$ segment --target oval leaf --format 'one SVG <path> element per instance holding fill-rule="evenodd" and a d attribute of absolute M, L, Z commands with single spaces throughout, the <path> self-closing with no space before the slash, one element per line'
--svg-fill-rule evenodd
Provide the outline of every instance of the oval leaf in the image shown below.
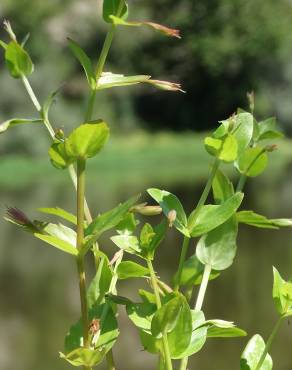
<path fill-rule="evenodd" d="M 243 370 L 255 370 L 259 361 L 261 356 L 263 353 L 265 349 L 265 343 L 261 336 L 257 334 L 251 338 L 243 352 L 241 356 L 240 365 L 240 369 Z M 273 364 L 272 359 L 268 353 L 267 355 L 262 366 L 261 366 L 260 370 L 272 370 Z"/>
<path fill-rule="evenodd" d="M 239 159 L 238 162 L 237 167 L 241 173 L 247 176 L 251 177 L 255 177 L 259 175 L 264 171 L 266 167 L 268 162 L 268 158 L 267 153 L 263 150 L 264 149 L 259 147 L 255 147 L 253 148 L 247 148 L 243 154 Z"/>
<path fill-rule="evenodd" d="M 117 271 L 118 277 L 121 281 L 123 279 L 134 278 L 143 277 L 149 274 L 149 272 L 148 268 L 142 266 L 134 262 L 130 261 L 124 261 L 119 264 Z"/>
<path fill-rule="evenodd" d="M 12 77 L 16 78 L 20 78 L 23 76 L 28 76 L 33 72 L 34 68 L 33 64 L 27 52 L 15 41 L 11 41 L 7 46 L 5 52 L 5 57 L 6 65 Z"/>

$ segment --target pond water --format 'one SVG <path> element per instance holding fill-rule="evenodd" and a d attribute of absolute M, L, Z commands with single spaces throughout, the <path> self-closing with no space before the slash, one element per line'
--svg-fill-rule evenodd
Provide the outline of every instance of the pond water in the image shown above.
<path fill-rule="evenodd" d="M 78 319 L 80 310 L 78 298 L 76 267 L 71 258 L 45 245 L 7 223 L 1 221 L 0 272 L 0 370 L 36 370 L 69 369 L 68 365 L 58 358 L 58 351 L 63 349 L 63 338 L 69 326 Z M 259 332 L 267 339 L 276 318 L 276 314 L 271 297 L 272 277 L 272 265 L 276 266 L 285 278 L 292 276 L 292 230 L 288 229 L 278 231 L 241 227 L 240 232 L 238 253 L 234 264 L 217 279 L 210 283 L 204 306 L 208 318 L 218 318 L 233 321 L 251 335 Z M 271 171 L 263 177 L 248 183 L 244 208 L 255 210 L 270 217 L 292 217 L 292 178 L 288 167 L 275 176 Z M 57 205 L 73 211 L 71 186 L 69 182 L 50 182 L 50 176 L 40 176 L 28 185 L 16 190 L 5 187 L 2 190 L 2 203 L 15 206 L 34 216 L 36 207 Z M 198 199 L 203 183 L 198 179 L 193 182 L 173 181 L 170 187 L 164 184 L 147 182 L 129 187 L 117 185 L 107 192 L 107 184 L 100 176 L 97 181 L 90 179 L 88 198 L 94 209 L 105 210 L 150 186 L 164 187 L 178 195 L 189 212 Z M 247 342 L 247 338 L 236 339 L 209 340 L 201 352 L 194 357 L 188 369 L 211 370 L 238 370 L 240 354 Z M 119 315 L 122 331 L 114 351 L 120 370 L 151 370 L 155 368 L 155 360 L 153 356 L 143 351 L 135 329 L 122 310 Z M 169 281 L 177 265 L 182 237 L 171 230 L 167 239 L 160 248 L 155 266 L 158 273 L 164 280 Z M 272 350 L 276 370 L 292 370 L 291 362 L 292 326 L 287 321 L 283 325 Z M 120 283 L 120 294 L 137 299 L 136 292 L 140 282 L 134 279 L 130 284 Z M 115 252 L 114 245 L 105 239 L 101 243 L 101 247 L 111 255 Z M 93 275 L 93 266 L 89 259 L 88 269 Z M 195 242 L 191 242 L 191 253 L 195 251 Z"/>

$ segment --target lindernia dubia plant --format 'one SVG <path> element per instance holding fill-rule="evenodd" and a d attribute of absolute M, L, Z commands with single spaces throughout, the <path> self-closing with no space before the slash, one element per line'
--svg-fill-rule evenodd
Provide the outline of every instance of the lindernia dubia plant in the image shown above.
<path fill-rule="evenodd" d="M 36 117 L 32 119 L 9 119 L 0 125 L 1 133 L 19 124 L 44 124 L 52 140 L 48 153 L 52 165 L 58 169 L 69 171 L 77 195 L 76 216 L 60 208 L 40 208 L 40 212 L 62 219 L 64 223 L 45 222 L 30 219 L 21 211 L 16 208 L 8 208 L 6 220 L 15 224 L 47 244 L 67 254 L 78 267 L 81 317 L 68 331 L 60 357 L 74 366 L 80 366 L 87 370 L 91 370 L 105 361 L 109 370 L 123 369 L 124 365 L 114 359 L 114 346 L 119 337 L 118 306 L 122 306 L 139 333 L 142 349 L 157 356 L 157 369 L 187 369 L 189 358 L 199 352 L 209 338 L 247 336 L 246 332 L 227 320 L 206 318 L 202 309 L 209 281 L 219 277 L 223 271 L 232 266 L 237 250 L 237 235 L 241 224 L 262 228 L 275 229 L 292 226 L 292 219 L 269 219 L 250 210 L 241 209 L 246 181 L 261 174 L 265 169 L 276 146 L 269 141 L 282 137 L 273 118 L 258 122 L 254 116 L 254 96 L 249 94 L 250 112 L 239 110 L 228 119 L 221 121 L 217 129 L 204 140 L 205 147 L 213 162 L 206 185 L 192 212 L 187 216 L 179 199 L 168 191 L 154 188 L 148 189 L 148 194 L 158 205 L 149 205 L 140 202 L 138 194 L 105 213 L 93 217 L 85 198 L 85 177 L 87 160 L 99 154 L 109 138 L 109 126 L 99 117 L 93 117 L 95 98 L 99 90 L 145 83 L 164 90 L 182 91 L 179 84 L 156 80 L 146 75 L 128 76 L 106 72 L 104 68 L 114 35 L 120 28 L 147 26 L 168 36 L 180 38 L 179 31 L 151 22 L 128 21 L 128 4 L 123 0 L 103 0 L 103 17 L 109 28 L 96 67 L 76 41 L 68 39 L 68 46 L 83 67 L 88 84 L 89 96 L 83 123 L 67 134 L 51 124 L 49 117 L 49 110 L 57 92 L 52 93 L 44 103 L 40 103 L 28 79 L 35 68 L 26 48 L 26 40 L 19 42 L 8 20 L 3 23 L 10 39 L 0 43 L 4 50 L 6 65 L 11 76 L 21 81 L 36 109 Z M 292 282 L 284 280 L 274 267 L 273 298 L 279 317 L 267 342 L 258 334 L 251 337 L 242 353 L 240 364 L 241 370 L 270 370 L 274 366 L 269 353 L 273 339 L 283 321 L 292 314 Z M 170 227 L 174 228 L 182 235 L 181 255 L 171 283 L 162 281 L 153 265 L 159 247 L 163 249 L 163 241 Z M 149 290 L 139 289 L 137 302 L 119 295 L 119 280 L 146 278 L 150 286 Z M 117 253 L 112 257 L 99 247 L 98 242 L 103 233 L 112 230 L 111 240 L 117 248 Z M 96 273 L 91 282 L 87 281 L 84 261 L 88 254 L 95 260 Z M 228 164 L 240 176 L 236 188 L 221 168 L 221 164 Z M 213 204 L 205 204 L 211 191 L 213 195 Z M 152 216 L 156 216 L 153 223 L 145 221 Z M 195 253 L 191 251 L 196 243 Z"/>

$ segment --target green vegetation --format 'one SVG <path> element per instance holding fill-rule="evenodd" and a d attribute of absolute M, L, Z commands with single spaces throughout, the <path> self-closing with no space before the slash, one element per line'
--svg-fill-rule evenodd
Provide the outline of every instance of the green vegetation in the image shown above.
<path fill-rule="evenodd" d="M 100 90 L 139 84 L 149 84 L 154 88 L 174 92 L 183 92 L 180 84 L 151 78 L 147 75 L 124 76 L 120 74 L 104 72 L 105 65 L 114 36 L 125 27 L 149 27 L 169 37 L 180 38 L 180 31 L 153 22 L 133 21 L 128 20 L 128 3 L 124 0 L 104 0 L 102 15 L 109 28 L 96 65 L 81 47 L 73 40 L 68 41 L 69 47 L 83 69 L 88 91 L 87 105 L 82 123 L 67 133 L 51 124 L 50 109 L 57 92 L 53 92 L 43 103 L 38 97 L 30 81 L 30 76 L 34 71 L 34 64 L 27 50 L 26 39 L 20 43 L 8 20 L 3 23 L 9 37 L 8 41 L 1 41 L 7 70 L 23 86 L 35 109 L 35 117 L 31 119 L 10 119 L 1 124 L 1 133 L 10 134 L 20 126 L 33 127 L 40 122 L 52 141 L 48 148 L 48 156 L 53 167 L 62 174 L 68 172 L 76 191 L 71 190 L 76 202 L 76 210 L 74 214 L 57 207 L 42 208 L 38 210 L 65 223 L 59 223 L 32 220 L 17 208 L 8 207 L 6 220 L 29 233 L 47 245 L 65 253 L 77 266 L 80 303 L 80 319 L 69 328 L 60 358 L 73 366 L 91 370 L 105 361 L 109 370 L 114 370 L 123 366 L 122 359 L 114 357 L 114 346 L 119 337 L 118 307 L 123 308 L 139 333 L 142 347 L 148 352 L 156 356 L 158 370 L 187 369 L 189 358 L 199 352 L 210 338 L 226 338 L 243 337 L 248 334 L 232 322 L 220 319 L 208 319 L 204 307 L 209 281 L 221 276 L 225 270 L 232 266 L 237 253 L 237 239 L 241 224 L 270 229 L 292 226 L 292 219 L 279 218 L 271 219 L 249 210 L 239 210 L 244 204 L 245 182 L 264 173 L 276 146 L 273 141 L 283 137 L 274 118 L 258 121 L 254 114 L 255 103 L 253 94 L 249 94 L 249 111 L 240 109 L 228 118 L 219 122 L 217 129 L 204 139 L 204 146 L 212 161 L 211 170 L 200 152 L 199 146 L 193 153 L 189 140 L 193 140 L 192 136 L 181 137 L 190 152 L 181 150 L 171 136 L 161 136 L 165 139 L 162 153 L 171 153 L 167 166 L 173 171 L 172 160 L 177 156 L 177 161 L 183 163 L 182 171 L 191 172 L 187 159 L 202 163 L 208 172 L 206 184 L 198 201 L 190 204 L 191 212 L 187 211 L 177 196 L 165 190 L 155 187 L 147 188 L 147 194 L 157 205 L 141 203 L 139 193 L 104 213 L 93 216 L 85 197 L 87 166 L 95 156 L 107 167 L 106 160 L 100 156 L 110 136 L 110 129 L 105 120 L 96 115 L 95 107 Z M 240 360 L 240 370 L 272 370 L 273 364 L 270 353 L 273 340 L 284 320 L 292 315 L 292 281 L 284 280 L 274 267 L 273 299 L 278 313 L 278 319 L 266 343 L 258 333 L 249 340 Z M 165 282 L 154 266 L 156 258 L 171 227 L 182 236 L 180 257 L 171 280 Z M 134 300 L 119 294 L 119 281 L 137 278 L 146 280 L 151 288 L 138 290 L 139 300 Z M 117 177 L 126 176 L 120 163 L 129 161 L 119 156 L 114 147 L 107 158 L 115 158 Z M 112 257 L 100 243 L 106 232 L 110 232 L 109 239 L 118 250 Z M 131 159 L 137 160 L 135 153 L 145 149 L 138 140 L 127 152 Z M 91 257 L 95 267 L 95 274 L 89 283 L 86 259 Z M 160 146 L 155 147 L 152 135 L 146 146 L 153 156 L 161 150 Z M 156 156 L 151 166 L 154 172 L 163 168 Z M 197 242 L 195 254 L 189 257 L 189 250 L 195 238 Z M 235 188 L 232 180 L 235 173 L 239 179 Z M 155 216 L 161 217 L 159 222 L 149 222 Z M 120 147 L 130 145 L 128 136 L 124 142 Z"/>

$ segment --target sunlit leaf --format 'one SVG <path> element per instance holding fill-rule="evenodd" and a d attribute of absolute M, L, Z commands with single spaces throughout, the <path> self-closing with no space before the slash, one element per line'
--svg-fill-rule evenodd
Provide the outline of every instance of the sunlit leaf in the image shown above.
<path fill-rule="evenodd" d="M 115 87 L 120 87 L 133 85 L 146 82 L 147 81 L 152 77 L 147 75 L 125 76 L 121 74 L 115 74 L 108 72 L 104 72 L 101 76 L 98 81 L 97 85 L 97 89 L 99 90 L 104 89 Z"/>
<path fill-rule="evenodd" d="M 177 197 L 167 191 L 153 188 L 146 190 L 149 194 L 161 207 L 166 217 L 168 217 L 169 213 L 174 210 L 176 213 L 176 217 L 173 224 L 177 229 L 185 235 L 189 237 L 189 233 L 187 229 L 187 218 L 185 212 L 181 203 Z"/>
<path fill-rule="evenodd" d="M 116 16 L 122 19 L 126 19 L 128 16 L 128 5 L 126 1 L 124 0 L 104 0 L 103 3 L 103 19 L 108 23 L 113 23 L 111 16 Z"/>
<path fill-rule="evenodd" d="M 33 72 L 34 68 L 33 64 L 29 55 L 16 41 L 11 41 L 7 46 L 5 52 L 5 57 L 6 65 L 12 77 L 16 78 L 20 78 L 23 76 L 28 76 Z"/>
<path fill-rule="evenodd" d="M 263 148 L 259 147 L 256 147 L 252 148 L 247 148 L 240 158 L 239 158 L 237 166 L 240 172 L 245 175 L 251 177 L 255 177 L 261 174 L 265 169 L 268 163 L 268 157 L 266 152 Z"/>
<path fill-rule="evenodd" d="M 249 341 L 241 356 L 240 365 L 240 370 L 255 370 L 263 353 L 265 349 L 265 343 L 260 335 L 256 334 Z M 272 359 L 268 353 L 260 369 L 261 370 L 272 370 L 273 366 Z"/>
<path fill-rule="evenodd" d="M 65 150 L 66 154 L 71 160 L 84 159 L 90 158 L 95 156 L 103 147 L 107 141 L 109 137 L 109 129 L 106 123 L 101 120 L 96 121 L 92 121 L 81 125 L 74 130 L 65 141 Z"/>
<path fill-rule="evenodd" d="M 291 227 L 292 225 L 292 219 L 268 219 L 264 216 L 256 213 L 252 211 L 240 211 L 236 213 L 237 222 L 246 224 L 260 228 L 264 228 L 277 229 L 282 226 L 283 227 Z"/>
<path fill-rule="evenodd" d="M 63 251 L 72 255 L 77 256 L 78 254 L 78 250 L 72 245 L 70 243 L 53 236 L 46 235 L 35 233 L 34 235 L 38 238 L 51 245 Z"/>
<path fill-rule="evenodd" d="M 189 217 L 188 226 L 191 236 L 195 237 L 209 232 L 222 224 L 232 216 L 241 204 L 243 197 L 243 193 L 237 193 L 220 205 L 207 205 L 202 207 L 197 216 L 194 211 Z"/>
<path fill-rule="evenodd" d="M 61 208 L 57 207 L 53 208 L 40 208 L 37 210 L 43 213 L 57 216 L 75 225 L 77 225 L 77 217 L 69 212 L 68 212 Z"/>
<path fill-rule="evenodd" d="M 273 267 L 273 274 L 274 278 L 273 289 L 273 297 L 274 303 L 278 312 L 280 315 L 284 315 L 288 312 L 292 310 L 292 282 L 288 282 L 283 279 L 275 267 Z"/>

